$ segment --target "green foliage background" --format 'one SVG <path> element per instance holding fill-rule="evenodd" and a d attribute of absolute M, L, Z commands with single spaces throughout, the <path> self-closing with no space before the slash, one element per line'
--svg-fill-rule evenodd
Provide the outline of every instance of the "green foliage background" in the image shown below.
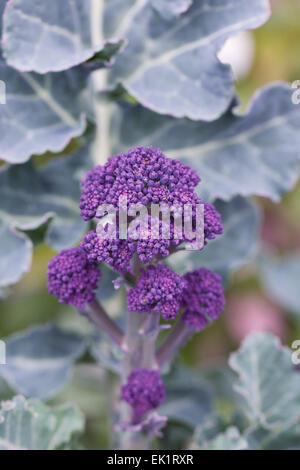
<path fill-rule="evenodd" d="M 282 80 L 291 82 L 300 78 L 300 57 L 299 53 L 300 35 L 299 21 L 300 13 L 300 5 L 298 0 L 273 1 L 273 13 L 270 20 L 265 25 L 251 32 L 255 42 L 255 59 L 251 70 L 246 78 L 237 82 L 236 87 L 245 109 L 250 97 L 256 89 L 274 80 Z M 0 300 L 0 338 L 22 330 L 32 325 L 46 323 L 50 321 L 64 326 L 68 325 L 79 331 L 88 331 L 90 327 L 84 319 L 79 318 L 72 308 L 58 304 L 55 298 L 48 294 L 46 273 L 48 261 L 56 253 L 44 244 L 38 244 L 35 249 L 31 271 L 17 284 L 10 288 L 10 295 L 5 299 Z M 87 417 L 87 427 L 82 442 L 87 448 L 103 447 L 107 445 L 110 428 L 105 411 L 111 398 L 107 390 L 115 380 L 112 376 L 104 378 L 104 373 L 93 362 L 87 354 L 83 361 L 90 364 L 87 368 L 77 364 L 71 384 L 50 403 L 55 404 L 71 401 L 79 405 Z M 230 352 L 236 350 L 238 345 L 228 328 L 225 311 L 221 319 L 203 333 L 195 336 L 181 355 L 182 361 L 198 370 L 202 370 L 213 379 L 215 370 L 226 361 Z M 300 250 L 300 183 L 284 198 L 279 205 L 260 198 L 256 198 L 263 211 L 265 224 L 271 220 L 279 225 L 285 235 L 278 240 L 269 240 L 263 230 L 264 246 L 280 253 L 288 253 L 293 250 Z M 260 293 L 268 298 L 255 267 L 251 264 L 241 269 L 230 279 L 227 291 L 227 299 L 236 298 L 248 293 Z M 290 345 L 293 340 L 300 338 L 300 315 L 293 315 L 281 308 L 286 328 L 285 342 Z M 219 404 L 222 414 L 226 416 L 231 414 L 230 404 L 224 398 Z M 0 382 L 0 398 L 8 398 L 12 393 Z M 112 314 L 118 311 L 119 297 L 107 306 Z M 172 439 L 176 441 L 176 433 L 180 433 L 180 428 L 172 430 Z M 56 155 L 48 155 L 47 158 L 60 158 Z M 35 240 L 39 235 L 34 231 Z M 76 146 L 76 142 L 69 147 Z"/>

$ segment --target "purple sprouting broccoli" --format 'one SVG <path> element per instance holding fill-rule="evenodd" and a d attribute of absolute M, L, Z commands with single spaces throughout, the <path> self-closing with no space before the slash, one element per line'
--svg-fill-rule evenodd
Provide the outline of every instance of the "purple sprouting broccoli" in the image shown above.
<path fill-rule="evenodd" d="M 120 428 L 125 432 L 139 432 L 157 434 L 168 418 L 158 416 L 156 410 L 165 399 L 166 394 L 160 371 L 163 364 L 172 358 L 190 335 L 217 319 L 224 308 L 225 300 L 220 276 L 205 268 L 181 275 L 175 272 L 168 265 L 159 263 L 190 241 L 185 234 L 178 232 L 177 215 L 188 207 L 188 217 L 193 230 L 199 227 L 195 218 L 198 203 L 203 205 L 204 220 L 202 225 L 204 245 L 222 232 L 221 216 L 212 204 L 200 200 L 195 191 L 200 180 L 195 171 L 177 160 L 169 159 L 158 149 L 138 147 L 125 154 L 114 155 L 103 167 L 98 166 L 88 173 L 83 183 L 80 203 L 81 215 L 84 220 L 101 219 L 105 212 L 97 212 L 100 204 L 111 205 L 116 213 L 116 220 L 120 219 L 120 209 L 127 211 L 131 203 L 140 203 L 147 209 L 145 217 L 146 225 L 140 224 L 140 238 L 129 232 L 128 237 L 120 236 L 120 227 L 116 228 L 116 237 L 99 236 L 98 228 L 89 231 L 84 237 L 80 247 L 62 251 L 50 261 L 48 271 L 48 288 L 61 302 L 73 305 L 92 322 L 106 332 L 122 351 L 124 359 L 119 368 L 122 382 L 121 397 L 131 407 L 131 417 L 128 422 L 128 412 L 120 417 Z M 120 275 L 114 286 L 126 286 L 127 302 L 127 317 L 125 333 L 106 312 L 95 295 L 101 275 L 98 267 L 104 262 Z M 162 328 L 172 329 L 156 349 L 157 338 Z M 154 203 L 163 207 L 161 214 L 154 216 L 148 213 Z M 172 215 L 169 220 L 163 217 L 163 211 L 172 207 Z M 166 322 L 175 322 L 175 326 L 160 324 L 161 318 Z M 135 219 L 130 213 L 131 219 L 126 219 L 126 227 Z M 120 202 L 120 196 L 126 196 L 126 203 Z"/>

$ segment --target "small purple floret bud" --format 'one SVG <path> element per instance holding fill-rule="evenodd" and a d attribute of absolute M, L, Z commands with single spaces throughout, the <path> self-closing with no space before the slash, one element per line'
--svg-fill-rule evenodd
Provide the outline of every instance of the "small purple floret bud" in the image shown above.
<path fill-rule="evenodd" d="M 183 278 L 187 281 L 187 286 L 184 291 L 182 305 L 184 312 L 181 319 L 188 325 L 198 330 L 204 329 L 211 321 L 216 320 L 224 309 L 225 305 L 225 300 L 221 278 L 218 274 L 203 267 L 195 271 L 186 273 Z"/>
<path fill-rule="evenodd" d="M 158 371 L 149 369 L 134 369 L 129 376 L 126 384 L 122 386 L 122 399 L 126 401 L 133 409 L 133 414 L 136 420 L 151 410 L 156 408 L 162 404 L 166 397 L 165 387 Z"/>
<path fill-rule="evenodd" d="M 221 235 L 223 232 L 223 228 L 221 216 L 214 206 L 214 205 L 210 203 L 204 202 L 204 240 L 206 245 L 207 240 L 214 239 L 217 235 Z"/>
<path fill-rule="evenodd" d="M 101 273 L 96 263 L 89 263 L 86 254 L 79 248 L 70 248 L 72 249 L 63 250 L 57 255 L 50 260 L 48 267 L 48 291 L 60 300 L 58 302 L 73 305 L 78 308 L 84 308 L 86 304 L 94 300 L 98 282 L 101 276 Z"/>
<path fill-rule="evenodd" d="M 80 245 L 86 254 L 89 262 L 104 262 L 110 265 L 112 268 L 121 273 L 132 270 L 131 269 L 130 261 L 136 249 L 135 243 L 129 241 L 117 239 L 99 239 L 99 238 L 95 230 L 91 230 L 88 234 L 85 235 L 83 240 Z"/>
<path fill-rule="evenodd" d="M 167 265 L 160 265 L 154 266 L 150 265 L 147 269 L 143 271 L 136 286 L 128 291 L 127 296 L 127 305 L 129 311 L 136 311 L 140 313 L 147 313 L 156 312 L 161 313 L 165 320 L 174 320 L 177 314 L 181 304 L 183 291 L 186 285 L 184 278 L 180 274 L 173 272 Z"/>

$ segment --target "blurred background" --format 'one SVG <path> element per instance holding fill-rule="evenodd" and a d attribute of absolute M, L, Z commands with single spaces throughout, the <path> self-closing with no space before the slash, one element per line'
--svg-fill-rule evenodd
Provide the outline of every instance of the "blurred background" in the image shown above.
<path fill-rule="evenodd" d="M 187 346 L 182 354 L 182 360 L 196 369 L 203 370 L 223 364 L 231 351 L 235 350 L 246 335 L 253 331 L 271 331 L 281 338 L 284 343 L 290 346 L 295 339 L 300 339 L 300 296 L 297 291 L 297 285 L 300 289 L 300 188 L 299 182 L 294 190 L 285 196 L 279 204 L 273 203 L 262 198 L 256 199 L 263 213 L 262 226 L 260 236 L 260 249 L 265 253 L 283 256 L 285 262 L 281 265 L 268 266 L 268 277 L 264 280 L 258 271 L 257 263 L 251 262 L 231 275 L 227 289 L 227 304 L 225 312 L 215 324 L 194 338 Z M 300 14 L 300 0 L 272 0 L 272 18 L 259 29 L 239 35 L 229 40 L 220 54 L 221 60 L 232 64 L 237 81 L 237 88 L 243 111 L 247 108 L 250 98 L 256 89 L 272 81 L 283 80 L 291 83 L 300 79 L 300 56 L 299 52 L 300 36 L 299 18 Z M 54 252 L 43 244 L 38 244 L 35 249 L 31 272 L 26 275 L 18 284 L 10 289 L 10 296 L 0 300 L 0 339 L 32 325 L 53 321 L 64 326 L 68 325 L 80 331 L 88 331 L 90 327 L 84 319 L 78 317 L 73 309 L 59 304 L 47 291 L 47 265 Z M 86 446 L 92 448 L 106 445 L 108 425 L 104 411 L 108 381 L 103 379 L 103 372 L 93 364 L 92 359 L 86 356 L 85 361 L 90 363 L 89 367 L 77 366 L 71 385 L 58 396 L 52 403 L 67 401 L 77 402 L 88 418 L 86 435 L 83 441 Z M 285 282 L 294 285 L 293 300 L 285 300 Z M 118 312 L 117 299 L 106 305 L 110 313 Z M 11 393 L 3 385 L 0 389 L 0 399 L 7 396 Z M 276 290 L 276 280 L 281 277 L 282 281 Z M 264 262 L 259 252 L 260 264 Z"/>

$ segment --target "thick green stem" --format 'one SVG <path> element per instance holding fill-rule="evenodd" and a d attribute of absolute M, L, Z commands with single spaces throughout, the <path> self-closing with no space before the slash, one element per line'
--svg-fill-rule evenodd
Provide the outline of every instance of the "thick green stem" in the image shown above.
<path fill-rule="evenodd" d="M 89 319 L 96 325 L 102 329 L 120 348 L 124 350 L 124 334 L 122 330 L 118 326 L 108 315 L 105 311 L 101 304 L 99 304 L 97 300 L 95 300 L 89 304 L 90 310 L 86 314 Z"/>
<path fill-rule="evenodd" d="M 107 70 L 102 70 L 93 71 L 92 78 L 92 82 L 94 94 L 93 105 L 94 103 L 94 113 L 96 125 L 95 128 L 95 137 L 92 149 L 95 165 L 104 165 L 110 154 L 109 124 L 110 118 L 110 110 L 108 105 L 102 101 L 96 96 L 99 91 L 105 90 L 107 83 Z M 103 16 L 104 0 L 92 0 L 91 5 L 92 14 L 91 15 L 91 25 L 92 41 L 94 46 L 98 46 L 102 44 L 104 40 L 103 33 Z"/>
<path fill-rule="evenodd" d="M 157 367 L 155 352 L 155 344 L 159 329 L 159 314 L 154 313 L 148 314 L 142 314 L 134 312 L 127 312 L 127 321 L 125 335 L 124 346 L 127 352 L 126 356 L 123 361 L 121 383 L 126 383 L 128 376 L 134 368 L 140 369 L 149 368 L 153 369 Z M 139 449 L 146 449 L 151 446 L 152 436 L 146 435 L 142 433 L 135 432 L 129 429 L 122 431 L 121 438 L 121 448 L 130 450 Z M 120 417 L 122 423 L 130 423 L 132 420 L 131 408 L 125 403 L 121 403 Z"/>

